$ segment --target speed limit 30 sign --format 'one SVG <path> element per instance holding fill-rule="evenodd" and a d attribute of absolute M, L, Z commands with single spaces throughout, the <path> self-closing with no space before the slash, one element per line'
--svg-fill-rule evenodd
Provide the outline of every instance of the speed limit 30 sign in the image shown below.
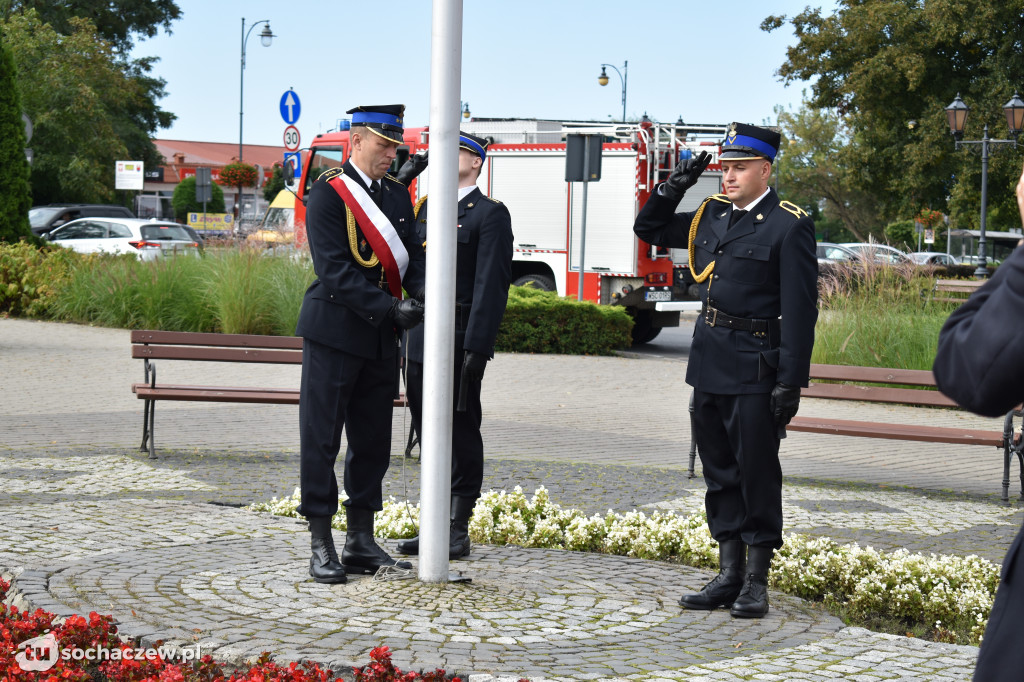
<path fill-rule="evenodd" d="M 285 148 L 289 151 L 297 151 L 300 145 L 300 137 L 299 130 L 293 125 L 289 125 L 284 129 L 283 139 Z"/>

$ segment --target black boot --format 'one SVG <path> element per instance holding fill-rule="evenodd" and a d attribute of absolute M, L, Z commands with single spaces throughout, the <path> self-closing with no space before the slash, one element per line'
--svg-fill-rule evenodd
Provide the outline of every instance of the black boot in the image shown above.
<path fill-rule="evenodd" d="M 346 573 L 374 574 L 382 566 L 394 566 L 405 569 L 412 569 L 410 562 L 397 562 L 375 542 L 373 528 L 373 510 L 346 507 L 347 525 L 346 543 L 342 553 L 342 564 Z"/>
<path fill-rule="evenodd" d="M 470 542 L 468 534 L 468 526 L 475 504 L 475 498 L 453 496 L 451 499 L 449 556 L 450 560 L 462 558 L 470 554 Z M 406 555 L 419 555 L 419 536 L 413 538 L 400 541 L 396 547 L 399 552 Z"/>
<path fill-rule="evenodd" d="M 746 562 L 746 547 L 742 540 L 737 539 L 719 542 L 720 566 L 720 573 L 698 593 L 685 595 L 679 601 L 680 605 L 690 609 L 711 610 L 724 606 L 731 606 L 743 587 Z"/>
<path fill-rule="evenodd" d="M 734 602 L 730 612 L 731 616 L 743 618 L 760 618 L 768 614 L 769 606 L 767 590 L 768 574 L 774 550 L 770 547 L 750 546 L 748 550 L 748 558 L 747 571 L 741 592 Z"/>
<path fill-rule="evenodd" d="M 472 497 L 452 496 L 451 501 L 451 518 L 449 552 L 449 559 L 459 559 L 469 556 L 471 548 L 468 526 L 473 513 L 476 499 Z"/>
<path fill-rule="evenodd" d="M 307 517 L 312 538 L 311 542 L 312 552 L 309 571 L 315 582 L 328 584 L 345 583 L 347 579 L 345 571 L 340 562 L 334 545 L 331 526 L 331 517 Z"/>

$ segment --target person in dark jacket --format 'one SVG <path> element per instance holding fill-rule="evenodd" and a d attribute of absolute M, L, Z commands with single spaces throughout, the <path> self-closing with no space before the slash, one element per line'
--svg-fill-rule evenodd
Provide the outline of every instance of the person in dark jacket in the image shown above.
<path fill-rule="evenodd" d="M 452 468 L 449 559 L 468 557 L 470 550 L 468 525 L 482 485 L 484 450 L 480 429 L 482 421 L 481 383 L 488 360 L 493 356 L 495 341 L 507 302 L 513 253 L 513 236 L 509 210 L 499 201 L 485 196 L 476 184 L 486 158 L 488 140 L 462 132 L 460 136 L 456 279 L 454 401 L 452 432 Z M 423 326 L 408 331 L 407 395 L 415 426 L 421 423 L 423 400 Z M 425 197 L 416 213 L 416 233 L 425 243 L 428 239 L 428 202 Z M 419 537 L 400 542 L 396 548 L 404 554 L 419 554 Z"/>
<path fill-rule="evenodd" d="M 403 298 L 403 291 L 420 294 L 424 287 L 425 258 L 421 243 L 414 234 L 412 203 L 407 189 L 386 173 L 403 139 L 402 104 L 353 108 L 349 160 L 341 167 L 327 171 L 314 183 L 308 194 L 306 225 L 309 248 L 317 278 L 305 293 L 296 332 L 304 340 L 300 395 L 300 466 L 301 500 L 298 512 L 308 519 L 312 538 L 311 576 L 319 583 L 345 583 L 347 573 L 372 573 L 397 563 L 374 541 L 374 512 L 382 509 L 382 481 L 390 462 L 392 411 L 398 388 L 398 334 L 422 321 L 423 305 L 411 298 Z M 333 541 L 330 522 L 338 507 L 338 485 L 334 470 L 343 428 L 348 442 L 344 466 L 347 526 L 345 547 L 339 560 Z"/>
<path fill-rule="evenodd" d="M 987 416 L 1002 416 L 1024 401 L 1024 361 L 1018 353 L 1024 338 L 1024 250 L 1019 244 L 1011 256 L 998 267 L 990 281 L 981 287 L 947 319 L 940 332 L 933 372 L 940 391 L 968 410 Z M 1024 527 L 1015 537 L 1004 559 L 1000 582 L 981 646 L 973 680 L 977 682 L 1015 682 L 1021 678 L 1024 667 L 1024 649 L 1020 645 L 1021 616 L 1024 612 Z M 1015 190 L 1024 226 L 1024 170 Z"/>
<path fill-rule="evenodd" d="M 713 609 L 727 605 L 735 617 L 761 617 L 768 612 L 767 578 L 773 553 L 782 543 L 781 468 L 777 451 L 787 423 L 797 412 L 801 387 L 807 386 L 817 312 L 817 262 L 813 223 L 802 209 L 781 199 L 767 186 L 780 139 L 778 132 L 734 122 L 720 150 L 724 193 L 706 198 L 695 212 L 675 214 L 676 205 L 712 160 L 707 152 L 682 160 L 640 211 L 633 227 L 637 236 L 653 245 L 689 249 L 689 266 L 699 286 L 703 307 L 695 327 L 685 380 L 693 387 L 694 429 L 707 487 L 705 503 L 711 534 L 719 544 L 720 573 L 698 593 L 684 596 L 679 603 L 690 609 Z"/>

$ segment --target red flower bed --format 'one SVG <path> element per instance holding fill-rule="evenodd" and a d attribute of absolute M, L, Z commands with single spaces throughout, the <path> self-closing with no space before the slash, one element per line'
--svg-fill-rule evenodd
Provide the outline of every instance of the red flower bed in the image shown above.
<path fill-rule="evenodd" d="M 333 678 L 331 672 L 314 663 L 279 665 L 271 661 L 269 653 L 264 653 L 248 671 L 232 670 L 228 672 L 208 655 L 193 661 L 175 659 L 160 653 L 161 646 L 145 649 L 120 640 L 111 616 L 90 612 L 88 619 L 78 615 L 71 616 L 62 623 L 54 624 L 56 616 L 41 609 L 30 613 L 0 604 L 0 681 L 73 682 L 329 682 L 340 682 L 340 678 Z M 353 670 L 356 679 L 365 682 L 392 681 L 460 682 L 460 678 L 439 669 L 426 673 L 404 672 L 394 666 L 388 647 L 378 647 L 370 651 L 371 663 Z M 0 578 L 0 601 L 5 597 L 11 585 Z"/>

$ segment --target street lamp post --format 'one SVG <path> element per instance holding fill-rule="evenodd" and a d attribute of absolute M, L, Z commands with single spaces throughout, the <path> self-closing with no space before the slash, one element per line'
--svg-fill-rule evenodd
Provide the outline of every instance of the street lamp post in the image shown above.
<path fill-rule="evenodd" d="M 628 67 L 628 61 L 624 61 L 623 71 L 625 72 L 625 75 L 617 69 L 614 65 L 608 64 L 601 64 L 602 71 L 597 80 L 601 86 L 605 86 L 609 83 L 609 78 L 606 73 L 606 67 L 611 68 L 619 75 L 622 86 L 622 106 L 623 108 L 622 119 L 623 124 L 626 120 L 626 105 L 627 89 Z"/>
<path fill-rule="evenodd" d="M 274 37 L 269 26 L 269 20 L 260 20 L 252 23 L 247 33 L 245 26 L 247 21 L 242 17 L 240 72 L 240 101 L 239 124 L 239 147 L 238 162 L 243 163 L 243 142 L 244 90 L 244 73 L 245 67 L 246 45 L 249 36 L 259 23 L 265 24 L 260 36 L 263 47 L 269 47 Z M 238 186 L 238 218 L 241 218 L 241 211 L 242 187 Z"/>
<path fill-rule="evenodd" d="M 1003 106 L 1012 140 L 989 139 L 988 124 L 984 124 L 982 140 L 961 140 L 963 133 L 969 108 L 962 100 L 958 92 L 953 102 L 945 108 L 950 129 L 955 139 L 955 148 L 959 149 L 965 145 L 980 145 L 982 169 L 981 186 L 981 207 L 978 252 L 979 263 L 974 275 L 978 279 L 987 278 L 986 227 L 987 201 L 987 177 L 989 153 L 990 147 L 1002 144 L 1011 144 L 1016 147 L 1017 137 L 1024 126 L 1024 103 L 1017 93 Z"/>

